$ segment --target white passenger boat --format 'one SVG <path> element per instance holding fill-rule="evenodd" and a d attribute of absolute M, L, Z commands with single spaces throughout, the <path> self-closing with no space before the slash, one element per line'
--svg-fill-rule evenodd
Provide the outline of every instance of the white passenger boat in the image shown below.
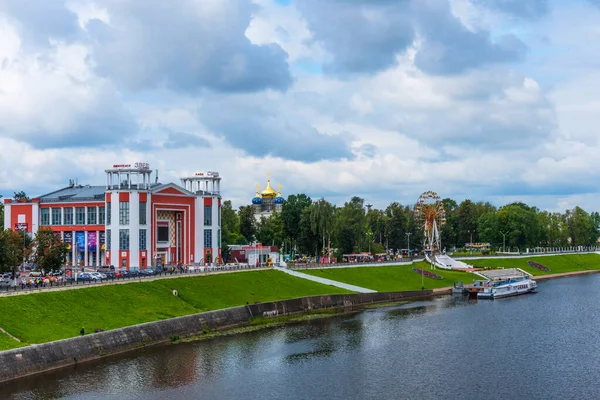
<path fill-rule="evenodd" d="M 529 293 L 535 291 L 537 287 L 537 282 L 528 278 L 512 281 L 498 282 L 490 285 L 477 294 L 477 299 L 493 299 L 506 297 L 519 295 Z"/>

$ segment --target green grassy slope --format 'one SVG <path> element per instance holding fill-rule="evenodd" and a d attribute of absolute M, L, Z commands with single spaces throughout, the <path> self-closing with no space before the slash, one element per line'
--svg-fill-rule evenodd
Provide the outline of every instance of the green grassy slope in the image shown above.
<path fill-rule="evenodd" d="M 557 255 L 538 257 L 516 258 L 488 259 L 463 260 L 468 263 L 476 267 L 493 267 L 516 268 L 520 268 L 534 275 L 541 275 L 579 271 L 583 270 L 600 269 L 600 254 L 591 253 L 589 254 L 579 254 Z M 551 269 L 550 272 L 541 271 L 528 265 L 526 261 L 532 261 Z"/>
<path fill-rule="evenodd" d="M 301 271 L 309 274 L 379 291 L 393 291 L 420 290 L 422 283 L 422 276 L 412 271 L 413 267 L 421 268 L 431 271 L 428 263 L 421 262 L 412 265 L 396 266 L 324 269 L 308 270 Z M 470 273 L 457 271 L 450 271 L 437 269 L 432 271 L 445 278 L 440 280 L 424 277 L 423 282 L 426 289 L 446 287 L 452 286 L 453 282 L 457 282 L 462 281 L 466 283 L 471 283 L 476 276 Z"/>
<path fill-rule="evenodd" d="M 20 343 L 16 341 L 12 338 L 5 334 L 1 332 L 0 333 L 0 349 L 4 350 L 16 348 L 23 346 L 27 344 Z"/>
<path fill-rule="evenodd" d="M 39 343 L 77 336 L 82 326 L 88 333 L 97 328 L 105 330 L 201 312 L 246 304 L 256 301 L 262 302 L 307 296 L 348 292 L 342 289 L 316 283 L 275 271 L 255 271 L 249 272 L 169 279 L 138 283 L 6 297 L 0 297 L 0 327 L 26 343 Z M 0 338 L 0 351 L 10 347 Z M 172 289 L 178 290 L 179 297 L 172 296 Z"/>

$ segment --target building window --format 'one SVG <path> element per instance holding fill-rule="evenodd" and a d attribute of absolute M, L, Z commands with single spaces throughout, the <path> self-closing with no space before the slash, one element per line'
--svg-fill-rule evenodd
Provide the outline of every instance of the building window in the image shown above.
<path fill-rule="evenodd" d="M 221 232 L 220 228 L 217 232 L 217 241 L 218 247 L 221 247 Z"/>
<path fill-rule="evenodd" d="M 129 223 L 129 202 L 120 202 L 119 205 L 119 224 L 122 225 L 128 225 Z"/>
<path fill-rule="evenodd" d="M 145 225 L 147 224 L 147 220 L 146 216 L 147 212 L 147 203 L 145 202 L 143 202 L 139 204 L 139 224 L 141 225 Z"/>
<path fill-rule="evenodd" d="M 40 210 L 41 212 L 41 225 L 49 225 L 49 209 L 45 208 L 44 208 Z"/>
<path fill-rule="evenodd" d="M 85 207 L 77 207 L 76 210 L 76 224 L 79 225 L 84 225 L 85 223 Z"/>
<path fill-rule="evenodd" d="M 106 223 L 107 225 L 111 225 L 111 203 L 107 203 L 106 210 Z"/>
<path fill-rule="evenodd" d="M 146 245 L 146 229 L 140 229 L 139 232 L 139 250 L 147 250 Z"/>
<path fill-rule="evenodd" d="M 211 226 L 212 224 L 212 206 L 204 206 L 204 225 L 207 226 Z"/>
<path fill-rule="evenodd" d="M 99 209 L 99 214 L 98 212 L 99 219 L 98 224 L 100 225 L 104 225 L 105 223 L 105 212 L 106 214 L 105 206 L 100 206 Z"/>
<path fill-rule="evenodd" d="M 71 207 L 67 207 L 65 208 L 64 209 L 64 225 L 72 225 L 73 223 L 73 208 Z"/>
<path fill-rule="evenodd" d="M 129 250 L 129 229 L 120 229 L 119 232 L 119 250 Z"/>
<path fill-rule="evenodd" d="M 52 225 L 61 225 L 61 220 L 62 218 L 61 213 L 62 209 L 60 208 L 52 208 Z"/>
<path fill-rule="evenodd" d="M 111 231 L 112 230 L 108 229 L 106 231 L 106 242 L 105 244 L 106 250 L 111 250 Z"/>
<path fill-rule="evenodd" d="M 204 232 L 204 248 L 212 248 L 212 229 L 205 229 Z"/>
<path fill-rule="evenodd" d="M 91 225 L 96 225 L 97 221 L 96 214 L 97 210 L 98 209 L 94 206 L 90 207 L 87 207 L 87 223 Z"/>

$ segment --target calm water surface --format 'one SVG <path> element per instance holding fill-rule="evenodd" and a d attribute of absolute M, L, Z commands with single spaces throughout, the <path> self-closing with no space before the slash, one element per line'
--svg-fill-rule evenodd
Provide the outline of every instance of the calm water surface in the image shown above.
<path fill-rule="evenodd" d="M 449 297 L 366 311 L 358 314 L 302 323 L 286 327 L 200 342 L 158 347 L 0 385 L 0 398 L 21 399 L 318 399 L 419 399 L 423 398 L 520 399 L 541 399 L 600 398 L 600 274 L 554 280 L 538 284 L 540 293 L 495 301 L 470 301 Z"/>

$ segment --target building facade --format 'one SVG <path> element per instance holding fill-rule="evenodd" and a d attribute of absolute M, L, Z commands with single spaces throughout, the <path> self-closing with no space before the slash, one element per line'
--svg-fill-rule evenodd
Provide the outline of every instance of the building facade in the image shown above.
<path fill-rule="evenodd" d="M 158 267 L 177 264 L 212 264 L 221 262 L 221 214 L 220 177 L 218 172 L 198 172 L 194 176 L 181 179 L 181 184 L 152 182 L 152 171 L 147 163 L 114 165 L 106 171 L 106 184 L 101 186 L 75 185 L 72 181 L 66 188 L 26 201 L 4 200 L 5 210 L 4 228 L 23 231 L 34 235 L 40 227 L 54 230 L 71 249 L 67 259 L 67 265 L 91 266 L 110 265 L 123 269 Z"/>

